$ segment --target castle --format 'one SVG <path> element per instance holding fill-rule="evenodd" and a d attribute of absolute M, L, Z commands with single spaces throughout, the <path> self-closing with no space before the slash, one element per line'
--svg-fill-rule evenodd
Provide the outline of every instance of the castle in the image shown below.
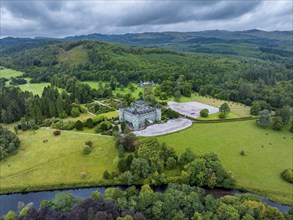
<path fill-rule="evenodd" d="M 151 107 L 147 105 L 145 101 L 139 100 L 132 104 L 130 107 L 126 108 L 123 107 L 123 103 L 121 101 L 119 108 L 119 118 L 120 122 L 127 122 L 132 126 L 134 130 L 139 130 L 145 128 L 146 123 L 152 124 L 155 121 L 161 121 L 161 107 L 159 103 L 158 104 L 156 108 Z"/>

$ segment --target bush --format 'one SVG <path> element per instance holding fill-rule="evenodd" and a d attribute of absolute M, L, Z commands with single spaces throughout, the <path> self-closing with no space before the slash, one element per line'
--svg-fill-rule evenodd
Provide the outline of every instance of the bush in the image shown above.
<path fill-rule="evenodd" d="M 278 117 L 273 118 L 273 122 L 272 127 L 273 129 L 278 131 L 282 130 L 284 125 L 283 126 L 282 118 L 280 116 L 276 116 Z"/>
<path fill-rule="evenodd" d="M 76 120 L 75 127 L 77 130 L 82 130 L 84 126 L 82 122 L 79 120 L 77 122 Z"/>
<path fill-rule="evenodd" d="M 93 128 L 94 126 L 94 122 L 92 118 L 88 118 L 85 123 L 85 126 L 89 128 Z"/>
<path fill-rule="evenodd" d="M 53 130 L 53 135 L 56 136 L 57 136 L 61 135 L 61 131 L 59 130 L 55 130 L 54 132 Z"/>
<path fill-rule="evenodd" d="M 87 155 L 91 153 L 92 152 L 92 148 L 90 146 L 86 145 L 83 147 L 82 153 L 83 151 L 83 154 Z"/>
<path fill-rule="evenodd" d="M 221 119 L 225 119 L 226 118 L 226 114 L 224 112 L 220 112 L 218 117 Z"/>
<path fill-rule="evenodd" d="M 99 133 L 104 131 L 108 131 L 112 126 L 112 124 L 108 121 L 104 121 L 102 122 L 98 125 L 96 129 L 96 133 Z"/>
<path fill-rule="evenodd" d="M 85 144 L 86 145 L 87 145 L 91 147 L 93 147 L 93 142 L 89 140 L 90 141 L 86 141 Z"/>
<path fill-rule="evenodd" d="M 167 161 L 166 162 L 166 169 L 174 169 L 176 166 L 176 161 L 173 157 L 169 157 Z"/>
<path fill-rule="evenodd" d="M 72 117 L 76 117 L 80 116 L 80 112 L 78 108 L 79 107 L 73 107 L 71 110 L 71 115 Z"/>
<path fill-rule="evenodd" d="M 243 149 L 240 153 L 241 156 L 245 156 L 246 155 Z"/>
<path fill-rule="evenodd" d="M 200 116 L 205 118 L 208 117 L 209 113 L 209 110 L 207 109 L 202 109 L 200 112 Z"/>
<path fill-rule="evenodd" d="M 103 178 L 107 180 L 111 178 L 111 175 L 106 169 L 103 174 Z"/>
<path fill-rule="evenodd" d="M 17 216 L 16 216 L 15 212 L 11 211 L 9 211 L 4 217 L 3 219 L 6 220 L 15 220 Z"/>
<path fill-rule="evenodd" d="M 281 177 L 286 181 L 292 183 L 293 183 L 293 169 L 288 169 L 284 170 L 281 174 Z"/>

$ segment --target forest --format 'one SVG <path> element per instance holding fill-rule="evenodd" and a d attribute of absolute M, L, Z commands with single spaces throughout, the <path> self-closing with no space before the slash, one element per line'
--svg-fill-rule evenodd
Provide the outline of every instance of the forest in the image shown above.
<path fill-rule="evenodd" d="M 166 93 L 168 97 L 181 95 L 188 96 L 193 92 L 197 92 L 201 95 L 208 95 L 219 99 L 235 101 L 250 105 L 255 101 L 264 101 L 273 109 L 280 108 L 287 105 L 293 106 L 293 93 L 292 84 L 293 74 L 292 69 L 283 63 L 279 63 L 257 59 L 250 59 L 243 57 L 236 57 L 198 54 L 194 53 L 186 53 L 157 48 L 146 48 L 104 43 L 97 41 L 70 41 L 68 42 L 50 42 L 21 46 L 10 49 L 2 49 L 3 55 L 0 60 L 0 65 L 24 72 L 24 77 L 31 77 L 31 83 L 38 82 L 51 82 L 64 88 L 69 92 L 73 91 L 72 83 L 67 80 L 92 81 L 109 81 L 112 89 L 118 86 L 127 86 L 130 82 L 153 81 L 160 84 L 157 93 Z M 83 103 L 88 97 L 76 97 Z M 56 77 L 68 77 L 61 82 Z M 90 90 L 85 86 L 81 86 L 81 90 Z M 22 80 L 13 80 L 16 83 Z M 67 85 L 71 83 L 71 88 Z"/>

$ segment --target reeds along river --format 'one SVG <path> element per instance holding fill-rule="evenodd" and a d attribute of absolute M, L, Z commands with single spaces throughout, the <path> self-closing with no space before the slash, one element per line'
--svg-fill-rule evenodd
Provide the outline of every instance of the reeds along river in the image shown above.
<path fill-rule="evenodd" d="M 42 200 L 49 200 L 53 199 L 56 194 L 61 192 L 72 193 L 75 197 L 86 198 L 90 197 L 94 191 L 99 191 L 103 195 L 107 188 L 114 188 L 112 187 L 94 187 L 90 188 L 69 189 L 65 190 L 44 191 L 25 193 L 20 193 L 4 195 L 0 195 L 0 217 L 6 214 L 10 210 L 14 211 L 18 211 L 18 202 L 23 202 L 24 204 L 33 203 L 33 207 L 38 208 Z M 206 189 L 206 192 L 213 195 L 216 198 L 227 195 L 233 195 L 239 193 L 244 193 L 238 190 L 214 189 Z M 277 208 L 282 212 L 287 212 L 291 207 L 272 202 L 264 197 L 258 196 L 262 201 L 273 207 Z M 166 190 L 168 186 L 164 185 L 166 186 L 154 187 L 153 189 L 158 192 L 162 192 Z M 129 186 L 117 186 L 122 190 L 126 189 Z"/>

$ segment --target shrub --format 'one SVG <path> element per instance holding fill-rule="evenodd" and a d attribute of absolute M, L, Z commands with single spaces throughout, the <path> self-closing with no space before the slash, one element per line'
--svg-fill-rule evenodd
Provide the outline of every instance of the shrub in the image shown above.
<path fill-rule="evenodd" d="M 71 115 L 72 117 L 76 117 L 80 116 L 80 112 L 78 108 L 79 107 L 73 107 L 71 110 Z"/>
<path fill-rule="evenodd" d="M 241 156 L 245 156 L 246 155 L 243 149 L 240 153 Z"/>
<path fill-rule="evenodd" d="M 284 170 L 281 174 L 281 177 L 286 181 L 292 183 L 293 183 L 293 169 L 288 169 Z"/>
<path fill-rule="evenodd" d="M 17 216 L 16 216 L 15 212 L 11 211 L 9 211 L 4 217 L 3 219 L 6 220 L 15 220 Z"/>
<path fill-rule="evenodd" d="M 59 130 L 55 130 L 54 132 L 53 130 L 53 135 L 56 136 L 57 136 L 61 135 L 61 131 Z"/>
<path fill-rule="evenodd" d="M 90 146 L 86 145 L 83 147 L 82 153 L 83 151 L 83 154 L 87 155 L 91 153 L 92 152 L 92 148 Z"/>
<path fill-rule="evenodd" d="M 279 116 L 278 116 L 274 118 L 273 117 L 273 122 L 272 127 L 273 129 L 278 131 L 282 130 L 283 126 L 284 126 L 282 120 L 283 119 Z"/>
<path fill-rule="evenodd" d="M 94 122 L 92 118 L 88 118 L 85 123 L 85 126 L 89 128 L 93 128 L 94 126 Z"/>
<path fill-rule="evenodd" d="M 112 126 L 112 124 L 108 121 L 104 121 L 102 122 L 97 126 L 96 131 L 98 133 L 105 131 L 108 131 Z"/>
<path fill-rule="evenodd" d="M 167 161 L 166 162 L 166 169 L 174 169 L 176 166 L 176 161 L 173 157 L 169 157 Z"/>
<path fill-rule="evenodd" d="M 93 142 L 89 140 L 90 141 L 86 141 L 85 144 L 86 145 L 87 145 L 91 147 L 93 147 Z"/>
<path fill-rule="evenodd" d="M 103 178 L 107 180 L 111 178 L 111 175 L 106 169 L 103 174 Z"/>
<path fill-rule="evenodd" d="M 209 113 L 209 110 L 207 109 L 202 109 L 200 112 L 200 116 L 202 117 L 206 117 L 204 118 L 208 117 Z"/>
<path fill-rule="evenodd" d="M 224 112 L 220 112 L 218 117 L 221 119 L 225 119 L 226 118 L 226 114 Z"/>
<path fill-rule="evenodd" d="M 84 126 L 82 122 L 79 120 L 77 122 L 76 120 L 75 127 L 77 130 L 82 130 Z"/>

